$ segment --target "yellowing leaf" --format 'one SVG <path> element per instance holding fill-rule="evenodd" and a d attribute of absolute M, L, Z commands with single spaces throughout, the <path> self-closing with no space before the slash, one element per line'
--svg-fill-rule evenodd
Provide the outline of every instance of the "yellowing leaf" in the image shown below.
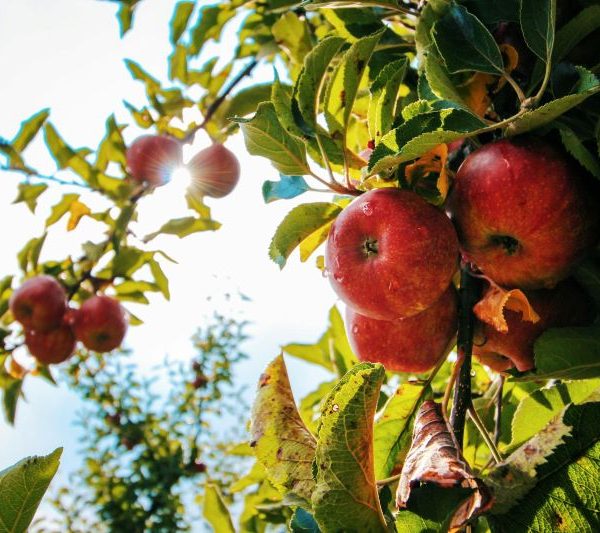
<path fill-rule="evenodd" d="M 83 216 L 92 214 L 90 208 L 81 202 L 77 200 L 72 203 L 71 204 L 69 209 L 70 215 L 67 225 L 67 231 L 71 231 L 75 229 Z"/>
<path fill-rule="evenodd" d="M 217 486 L 208 482 L 205 487 L 203 513 L 203 515 L 209 523 L 213 526 L 214 530 L 224 533 L 236 533 L 228 510 Z"/>
<path fill-rule="evenodd" d="M 444 143 L 438 145 L 418 158 L 415 162 L 405 167 L 405 177 L 410 184 L 414 184 L 420 179 L 432 173 L 437 173 L 438 177 L 436 185 L 442 200 L 446 198 L 450 185 L 450 178 L 446 165 L 448 154 L 448 145 Z"/>
<path fill-rule="evenodd" d="M 306 427 L 298 412 L 291 389 L 283 356 L 280 355 L 271 362 L 260 378 L 256 398 L 253 406 L 251 422 L 252 446 L 259 462 L 265 467 L 268 477 L 273 484 L 287 493 L 292 493 L 310 502 L 315 483 L 312 474 L 312 464 L 315 454 L 316 442 L 314 437 Z"/>
<path fill-rule="evenodd" d="M 530 304 L 525 294 L 519 289 L 506 290 L 496 285 L 490 285 L 483 297 L 474 307 L 474 311 L 477 317 L 482 321 L 492 326 L 497 330 L 504 333 L 508 331 L 508 325 L 504 313 L 504 308 L 517 312 L 521 312 L 523 320 L 534 323 L 538 322 L 540 318 Z"/>
<path fill-rule="evenodd" d="M 489 95 L 491 88 L 497 82 L 497 77 L 486 73 L 478 72 L 473 75 L 463 86 L 463 98 L 468 107 L 477 115 L 483 117 L 486 113 L 491 103 L 491 99 Z"/>
<path fill-rule="evenodd" d="M 300 243 L 299 248 L 301 262 L 305 262 L 310 256 L 327 238 L 330 228 L 333 223 L 333 219 L 313 232 Z"/>

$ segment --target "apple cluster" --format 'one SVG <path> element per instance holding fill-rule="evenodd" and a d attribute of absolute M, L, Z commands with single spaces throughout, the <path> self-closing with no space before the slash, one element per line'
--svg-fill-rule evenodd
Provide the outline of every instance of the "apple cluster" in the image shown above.
<path fill-rule="evenodd" d="M 179 167 L 183 167 L 182 147 L 180 141 L 164 135 L 145 135 L 136 139 L 129 147 L 126 154 L 126 164 L 131 177 L 135 181 L 153 187 L 164 185 L 168 182 L 173 171 Z M 231 193 L 239 181 L 240 171 L 240 165 L 235 155 L 223 145 L 218 143 L 213 144 L 197 153 L 188 163 L 185 167 L 190 171 L 191 184 L 189 189 L 192 195 L 221 198 Z"/>
<path fill-rule="evenodd" d="M 9 306 L 15 320 L 22 324 L 25 331 L 25 343 L 31 355 L 44 364 L 56 364 L 65 361 L 74 353 L 78 340 L 87 348 L 99 352 L 108 352 L 120 346 L 126 333 L 128 324 L 126 312 L 117 300 L 105 295 L 95 295 L 88 299 L 77 309 L 69 307 L 65 288 L 54 278 L 47 275 L 39 275 L 25 281 L 10 297 Z"/>
<path fill-rule="evenodd" d="M 394 188 L 375 189 L 362 194 L 345 209 L 332 225 L 326 245 L 326 265 L 332 288 L 347 306 L 346 325 L 351 345 L 360 361 L 382 362 L 389 371 L 423 372 L 433 368 L 452 346 L 457 328 L 457 296 L 452 280 L 461 258 L 476 274 L 501 287 L 523 289 L 531 305 L 541 318 L 537 323 L 524 322 L 518 312 L 505 311 L 509 330 L 503 333 L 486 324 L 480 324 L 474 354 L 495 370 L 502 371 L 515 367 L 522 372 L 534 368 L 533 343 L 547 328 L 589 324 L 595 312 L 583 290 L 569 277 L 575 267 L 598 242 L 600 234 L 600 206 L 587 175 L 554 146 L 535 138 L 502 139 L 485 145 L 467 156 L 460 167 L 444 213 L 413 192 Z"/>

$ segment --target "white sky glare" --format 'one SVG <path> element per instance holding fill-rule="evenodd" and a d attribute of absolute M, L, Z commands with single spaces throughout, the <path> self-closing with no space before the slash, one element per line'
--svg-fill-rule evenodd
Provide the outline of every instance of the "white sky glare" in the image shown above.
<path fill-rule="evenodd" d="M 177 260 L 178 264 L 162 263 L 171 283 L 171 302 L 152 296 L 150 306 L 129 306 L 146 324 L 129 330 L 125 345 L 135 352 L 135 361 L 147 369 L 163 360 L 165 355 L 185 361 L 193 355 L 189 338 L 212 310 L 205 297 L 238 289 L 251 298 L 245 313 L 251 324 L 252 339 L 244 346 L 252 358 L 238 369 L 241 381 L 253 386 L 262 368 L 277 354 L 282 343 L 314 341 L 325 328 L 328 309 L 336 301 L 327 281 L 315 267 L 313 259 L 302 265 L 295 253 L 283 271 L 268 259 L 267 247 L 277 225 L 294 204 L 284 201 L 264 205 L 260 188 L 265 179 L 277 180 L 277 172 L 266 160 L 247 155 L 240 134 L 226 143 L 239 156 L 242 172 L 240 183 L 232 195 L 222 200 L 207 201 L 213 209 L 213 217 L 224 225 L 219 231 L 199 233 L 181 240 L 170 236 L 158 237 L 153 244 Z M 121 122 L 128 117 L 121 100 L 125 99 L 137 106 L 146 103 L 142 84 L 131 79 L 122 59 L 131 58 L 161 80 L 167 79 L 168 26 L 175 0 L 147 0 L 139 4 L 133 30 L 120 40 L 114 3 L 88 0 L 0 0 L 0 136 L 11 139 L 22 121 L 43 108 L 51 108 L 51 120 L 65 140 L 74 146 L 96 147 L 105 132 L 105 119 L 113 112 Z M 58 483 L 63 484 L 69 471 L 79 466 L 77 430 L 72 423 L 80 404 L 75 395 L 64 388 L 50 387 L 38 379 L 28 379 L 24 387 L 28 402 L 20 404 L 15 429 L 0 421 L 0 470 L 27 455 L 48 453 L 57 446 L 65 447 Z M 22 204 L 12 205 L 21 175 L 0 171 L 0 245 L 4 255 L 0 275 L 19 274 L 15 254 L 29 238 L 40 235 L 51 205 L 67 190 L 58 186 L 43 195 L 35 216 Z M 186 215 L 185 201 L 175 181 L 139 203 L 141 233 L 157 228 L 169 219 Z M 88 219 L 74 232 L 66 234 L 63 221 L 48 235 L 42 259 L 78 255 L 82 241 L 102 239 L 102 226 Z M 316 369 L 288 359 L 293 386 L 299 395 L 308 392 L 327 376 Z M 54 166 L 40 139 L 26 154 L 39 169 L 52 174 Z M 255 75 L 252 81 L 267 81 L 273 70 L 269 67 Z M 141 132 L 132 128 L 124 133 L 128 142 Z M 234 44 L 231 37 L 220 45 L 230 53 Z M 81 197 L 93 208 L 99 205 L 89 194 Z M 207 139 L 198 139 L 189 155 L 201 148 Z M 314 196 L 299 199 L 309 202 Z"/>

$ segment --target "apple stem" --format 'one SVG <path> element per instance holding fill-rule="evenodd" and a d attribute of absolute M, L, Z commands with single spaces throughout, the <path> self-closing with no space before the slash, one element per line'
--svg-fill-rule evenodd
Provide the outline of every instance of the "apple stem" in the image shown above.
<path fill-rule="evenodd" d="M 466 264 L 461 264 L 461 270 L 459 296 L 459 317 L 457 341 L 457 350 L 459 355 L 460 367 L 454 389 L 454 396 L 450 419 L 450 423 L 459 446 L 462 447 L 467 412 L 472 404 L 471 393 L 471 360 L 475 319 L 473 307 L 479 299 L 480 287 L 480 281 L 471 275 L 470 267 Z"/>
<path fill-rule="evenodd" d="M 495 397 L 495 415 L 494 420 L 495 424 L 494 429 L 494 444 L 497 446 L 500 440 L 501 432 L 501 421 L 502 407 L 503 387 L 505 379 L 503 375 L 499 375 L 498 380 L 498 388 L 497 393 Z"/>

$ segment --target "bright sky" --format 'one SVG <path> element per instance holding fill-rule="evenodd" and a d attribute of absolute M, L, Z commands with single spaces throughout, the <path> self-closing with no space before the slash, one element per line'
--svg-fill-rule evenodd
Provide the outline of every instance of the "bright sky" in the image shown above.
<path fill-rule="evenodd" d="M 160 237 L 154 244 L 178 261 L 178 265 L 163 264 L 171 283 L 171 302 L 166 302 L 160 297 L 153 298 L 150 306 L 129 307 L 146 322 L 143 326 L 130 329 L 125 345 L 134 349 L 136 362 L 146 368 L 161 362 L 165 355 L 186 361 L 192 354 L 189 338 L 212 309 L 205 298 L 238 288 L 252 299 L 246 308 L 253 338 L 245 346 L 252 359 L 239 367 L 239 380 L 253 387 L 261 370 L 286 342 L 313 342 L 325 328 L 328 309 L 335 301 L 332 290 L 311 259 L 303 265 L 295 254 L 283 272 L 267 258 L 267 247 L 277 224 L 294 204 L 284 201 L 264 205 L 260 190 L 264 179 L 277 179 L 277 173 L 266 160 L 246 155 L 241 135 L 226 144 L 239 155 L 242 168 L 241 182 L 233 194 L 225 199 L 210 202 L 214 218 L 223 223 L 221 231 L 201 233 L 180 240 L 175 237 Z M 168 47 L 168 23 L 175 0 L 146 0 L 139 5 L 134 28 L 122 41 L 119 37 L 114 3 L 88 0 L 0 0 L 0 96 L 0 137 L 12 138 L 22 120 L 43 108 L 51 107 L 51 120 L 64 138 L 75 146 L 96 147 L 103 134 L 105 119 L 113 112 L 124 122 L 128 116 L 121 102 L 124 98 L 135 104 L 145 103 L 142 85 L 132 80 L 122 59 L 133 58 L 155 76 L 166 80 Z M 28 379 L 25 385 L 26 403 L 21 401 L 14 430 L 0 421 L 0 470 L 27 455 L 48 453 L 59 445 L 65 447 L 58 483 L 64 482 L 69 471 L 79 466 L 77 431 L 73 424 L 79 404 L 76 397 L 66 389 L 50 387 L 38 379 Z M 50 207 L 65 189 L 45 194 L 34 217 L 23 204 L 12 205 L 20 175 L 0 171 L 0 246 L 4 253 L 0 276 L 18 273 L 15 254 L 29 238 L 40 235 Z M 157 228 L 168 219 L 187 215 L 181 186 L 176 183 L 157 190 L 153 196 L 140 202 L 140 234 Z M 64 233 L 64 222 L 50 233 L 41 259 L 78 255 L 83 240 L 103 238 L 97 224 L 85 220 L 75 232 Z M 292 382 L 297 394 L 306 393 L 326 376 L 314 368 L 288 359 Z M 27 154 L 44 172 L 52 173 L 53 165 L 38 143 Z M 272 76 L 272 70 L 266 67 L 253 78 Z M 207 142 L 199 138 L 187 158 Z M 130 141 L 140 132 L 126 131 L 126 140 Z M 231 52 L 232 38 L 222 45 Z M 300 201 L 315 200 L 305 195 Z"/>

